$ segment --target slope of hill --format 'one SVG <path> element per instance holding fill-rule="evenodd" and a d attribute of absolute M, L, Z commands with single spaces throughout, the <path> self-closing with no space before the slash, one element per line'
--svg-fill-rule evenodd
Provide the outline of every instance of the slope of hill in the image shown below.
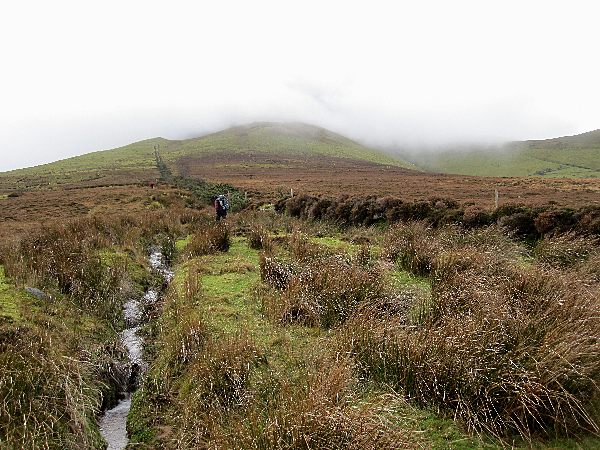
<path fill-rule="evenodd" d="M 403 157 L 425 170 L 446 173 L 481 176 L 531 176 L 585 178 L 600 178 L 600 129 L 583 134 L 544 140 L 534 140 L 510 143 L 500 146 L 476 146 L 453 148 L 441 152 L 401 153 Z"/>
<path fill-rule="evenodd" d="M 161 138 L 149 139 L 111 150 L 95 152 L 43 165 L 0 174 L 0 191 L 72 184 L 80 186 L 90 186 L 118 184 L 147 183 L 159 177 L 154 150 L 158 149 L 163 160 L 175 174 L 194 175 L 194 167 L 199 164 L 204 168 L 227 166 L 231 171 L 237 168 L 258 167 L 291 168 L 304 167 L 308 164 L 327 167 L 334 167 L 350 163 L 354 165 L 384 165 L 398 167 L 414 167 L 410 164 L 382 152 L 365 147 L 349 139 L 325 129 L 305 124 L 257 123 L 249 125 L 236 127 L 201 137 L 187 140 L 169 140 Z"/>
<path fill-rule="evenodd" d="M 148 181 L 157 177 L 158 173 L 153 147 L 169 141 L 161 138 L 156 138 L 142 141 L 111 150 L 98 151 L 42 165 L 0 173 L 0 191 L 7 191 L 46 187 L 54 187 L 63 185 L 76 185 L 82 187 L 88 186 L 130 184 Z"/>
<path fill-rule="evenodd" d="M 249 125 L 235 127 L 199 138 L 182 141 L 171 141 L 162 152 L 167 161 L 175 161 L 182 157 L 203 157 L 209 155 L 221 154 L 250 156 L 267 155 L 271 158 L 282 157 L 288 162 L 290 158 L 323 157 L 348 159 L 367 162 L 404 167 L 412 167 L 407 163 L 382 152 L 368 148 L 343 136 L 322 128 L 300 123 L 273 123 L 263 122 Z"/>

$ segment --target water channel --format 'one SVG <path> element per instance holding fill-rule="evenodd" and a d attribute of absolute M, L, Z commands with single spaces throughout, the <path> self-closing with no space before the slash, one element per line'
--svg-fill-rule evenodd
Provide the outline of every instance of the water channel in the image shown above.
<path fill-rule="evenodd" d="M 142 378 L 149 365 L 144 359 L 143 348 L 143 339 L 138 333 L 143 323 L 144 316 L 143 312 L 145 307 L 153 304 L 158 300 L 159 292 L 154 289 L 148 289 L 142 297 L 128 300 L 123 307 L 126 328 L 121 333 L 120 338 L 127 350 L 130 370 L 128 386 L 124 387 L 124 396 L 115 407 L 105 412 L 100 419 L 99 424 L 101 433 L 108 444 L 107 450 L 122 450 L 127 446 L 128 440 L 126 428 L 127 417 L 131 406 L 131 395 L 137 384 L 137 380 Z M 152 247 L 149 259 L 151 268 L 161 275 L 165 282 L 170 282 L 173 277 L 173 272 L 167 267 L 160 249 Z"/>

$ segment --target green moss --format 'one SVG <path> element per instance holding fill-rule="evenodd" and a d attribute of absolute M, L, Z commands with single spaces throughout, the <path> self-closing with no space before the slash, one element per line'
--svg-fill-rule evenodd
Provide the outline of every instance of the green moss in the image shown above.
<path fill-rule="evenodd" d="M 180 253 L 181 252 L 185 249 L 191 240 L 192 236 L 193 235 L 189 235 L 182 239 L 177 239 L 175 243 L 175 247 L 176 251 Z"/>
<path fill-rule="evenodd" d="M 17 289 L 9 284 L 5 276 L 4 267 L 0 265 L 0 319 L 4 318 L 10 321 L 18 322 L 22 320 L 21 314 L 19 312 L 19 307 L 20 301 L 27 295 L 22 291 Z"/>
<path fill-rule="evenodd" d="M 130 410 L 127 419 L 127 429 L 130 440 L 129 441 L 130 446 L 138 447 L 142 444 L 150 445 L 156 439 L 156 433 L 151 425 L 154 413 L 146 408 L 149 401 L 146 394 L 146 390 L 142 387 L 135 392 L 132 397 Z"/>
<path fill-rule="evenodd" d="M 408 287 L 416 287 L 426 292 L 431 293 L 431 286 L 430 282 L 428 278 L 414 275 L 407 271 L 401 270 L 395 270 L 389 273 L 391 278 L 392 282 L 396 288 L 401 289 Z"/>

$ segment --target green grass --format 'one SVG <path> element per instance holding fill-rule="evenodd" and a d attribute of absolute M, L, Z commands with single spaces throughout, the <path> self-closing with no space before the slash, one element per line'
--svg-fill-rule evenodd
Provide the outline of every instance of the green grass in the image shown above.
<path fill-rule="evenodd" d="M 269 154 L 298 156 L 317 155 L 328 157 L 353 159 L 388 165 L 406 167 L 412 167 L 412 165 L 379 151 L 368 148 L 340 135 L 321 128 L 303 124 L 257 123 L 251 125 L 236 127 L 195 139 L 167 144 L 161 152 L 166 162 L 173 162 L 182 157 L 232 152 L 240 154 L 265 153 Z"/>
<path fill-rule="evenodd" d="M 176 283 L 181 287 L 186 275 L 186 268 L 195 263 L 201 268 L 202 299 L 201 304 L 210 327 L 218 334 L 235 335 L 241 332 L 248 333 L 260 347 L 268 362 L 268 366 L 256 369 L 253 379 L 274 375 L 283 379 L 295 380 L 305 366 L 307 357 L 318 349 L 326 349 L 333 345 L 334 334 L 318 327 L 307 327 L 298 325 L 278 326 L 262 315 L 261 306 L 253 291 L 259 282 L 258 261 L 259 252 L 248 247 L 246 238 L 233 238 L 229 252 L 221 254 L 203 256 L 187 262 L 177 270 Z M 465 435 L 453 420 L 438 417 L 435 413 L 407 405 L 394 412 L 398 426 L 414 431 L 414 438 L 418 443 L 430 448 L 474 449 L 487 448 L 478 437 Z M 397 288 L 414 288 L 429 292 L 430 287 L 427 279 L 413 276 L 405 272 L 393 271 L 391 276 Z M 336 249 L 351 252 L 359 247 L 342 240 L 337 236 L 325 236 L 311 239 L 314 243 Z M 366 382 L 357 393 L 356 402 L 369 401 L 374 389 L 380 394 L 379 388 L 370 382 Z M 177 248 L 183 248 L 186 241 L 180 240 Z M 496 444 L 488 448 L 498 448 Z"/>
<path fill-rule="evenodd" d="M 0 174 L 0 189 L 25 189 L 33 187 L 50 187 L 72 183 L 113 182 L 117 179 L 121 182 L 138 183 L 159 177 L 153 147 L 158 146 L 164 162 L 173 170 L 177 167 L 177 162 L 182 158 L 224 154 L 232 154 L 250 157 L 249 162 L 235 163 L 240 167 L 251 167 L 269 168 L 289 166 L 290 162 L 252 162 L 251 155 L 258 153 L 292 157 L 319 156 L 357 160 L 386 165 L 414 168 L 413 165 L 382 152 L 368 148 L 342 136 L 321 128 L 300 124 L 259 123 L 230 129 L 198 138 L 185 140 L 170 140 L 159 138 L 145 140 L 114 149 L 94 152 L 38 166 L 10 171 Z"/>
<path fill-rule="evenodd" d="M 7 319 L 12 322 L 17 322 L 21 321 L 21 316 L 19 312 L 19 305 L 20 301 L 25 295 L 23 292 L 11 286 L 5 277 L 4 268 L 0 265 L 0 319 Z"/>
<path fill-rule="evenodd" d="M 42 165 L 0 173 L 0 186 L 9 189 L 24 189 L 36 186 L 51 187 L 61 185 L 95 181 L 130 174 L 122 179 L 134 183 L 138 183 L 149 177 L 159 178 L 154 155 L 154 145 L 167 141 L 160 138 L 137 142 L 123 147 L 110 150 L 94 152 Z"/>
<path fill-rule="evenodd" d="M 310 237 L 309 241 L 313 243 L 333 249 L 347 252 L 351 254 L 355 253 L 360 247 L 360 246 L 341 239 L 341 237 L 337 236 L 325 236 L 323 237 Z"/>
<path fill-rule="evenodd" d="M 467 175 L 503 177 L 518 176 L 541 176 L 553 178 L 561 177 L 572 178 L 600 178 L 600 132 L 596 131 L 575 136 L 544 140 L 517 142 L 495 147 L 474 146 L 453 149 L 448 151 L 413 154 L 403 156 L 424 170 Z"/>
<path fill-rule="evenodd" d="M 192 235 L 188 235 L 187 237 L 179 239 L 176 240 L 175 244 L 175 248 L 177 252 L 181 253 L 189 243 L 191 241 Z"/>
<path fill-rule="evenodd" d="M 427 277 L 423 277 L 414 275 L 407 271 L 401 270 L 394 270 L 390 275 L 394 284 L 397 289 L 401 289 L 409 287 L 416 287 L 423 291 L 427 293 L 431 293 L 431 286 L 430 281 Z"/>

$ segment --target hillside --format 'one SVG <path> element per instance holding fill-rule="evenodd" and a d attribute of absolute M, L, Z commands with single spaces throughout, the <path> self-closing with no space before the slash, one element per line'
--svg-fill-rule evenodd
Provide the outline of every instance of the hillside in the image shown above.
<path fill-rule="evenodd" d="M 47 164 L 0 174 L 0 191 L 75 184 L 79 187 L 123 184 L 148 183 L 157 179 L 159 175 L 156 165 L 155 148 L 159 149 L 160 154 L 164 161 L 175 174 L 196 175 L 196 166 L 201 165 L 203 170 L 210 168 L 226 167 L 230 170 L 252 167 L 297 168 L 309 165 L 330 168 L 338 166 L 385 165 L 397 167 L 412 167 L 410 164 L 379 151 L 368 148 L 340 135 L 321 128 L 304 124 L 257 123 L 245 126 L 239 126 L 197 138 L 182 140 L 169 140 L 161 138 L 149 139 L 111 150 L 95 152 Z"/>
<path fill-rule="evenodd" d="M 501 146 L 476 146 L 452 148 L 439 152 L 426 152 L 416 153 L 400 152 L 401 156 L 412 162 L 423 170 L 446 173 L 480 176 L 538 176 L 558 178 L 562 177 L 575 178 L 600 178 L 600 129 L 579 135 L 543 140 L 534 140 L 508 143 Z"/>

